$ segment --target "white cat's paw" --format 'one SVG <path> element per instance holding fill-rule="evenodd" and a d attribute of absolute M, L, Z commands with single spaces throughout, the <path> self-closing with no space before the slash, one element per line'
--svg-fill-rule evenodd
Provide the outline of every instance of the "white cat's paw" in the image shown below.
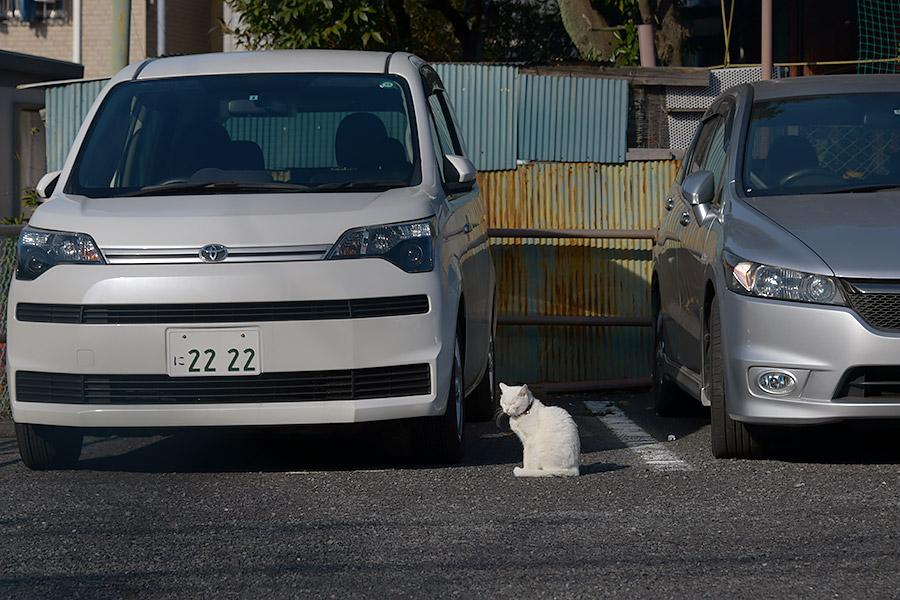
<path fill-rule="evenodd" d="M 524 468 L 516 466 L 515 468 L 514 466 L 514 475 L 518 477 L 523 476 L 523 472 L 526 470 Z"/>

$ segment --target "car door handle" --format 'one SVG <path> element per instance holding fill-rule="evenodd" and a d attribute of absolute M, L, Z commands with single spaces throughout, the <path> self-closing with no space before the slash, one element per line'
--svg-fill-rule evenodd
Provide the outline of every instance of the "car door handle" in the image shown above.
<path fill-rule="evenodd" d="M 690 224 L 691 220 L 690 213 L 689 213 L 685 211 L 682 214 L 679 221 L 682 226 L 686 226 Z"/>
<path fill-rule="evenodd" d="M 673 209 L 674 205 L 674 199 L 672 198 L 668 198 L 665 202 L 664 206 L 667 211 L 671 211 Z"/>

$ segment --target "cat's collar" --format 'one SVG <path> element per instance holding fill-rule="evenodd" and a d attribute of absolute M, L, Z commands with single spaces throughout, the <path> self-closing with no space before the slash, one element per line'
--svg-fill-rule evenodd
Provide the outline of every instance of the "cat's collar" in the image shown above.
<path fill-rule="evenodd" d="M 533 398 L 529 403 L 525 410 L 520 413 L 514 417 L 512 418 L 518 418 L 520 417 L 528 414 L 533 406 L 534 402 Z"/>

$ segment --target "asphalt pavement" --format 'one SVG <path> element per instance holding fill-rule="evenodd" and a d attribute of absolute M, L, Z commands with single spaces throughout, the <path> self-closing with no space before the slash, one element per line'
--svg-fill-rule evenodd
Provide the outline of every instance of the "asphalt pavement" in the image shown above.
<path fill-rule="evenodd" d="M 900 496 L 900 429 L 842 427 L 793 432 L 781 441 L 773 458 L 759 461 L 715 460 L 709 452 L 708 411 L 677 419 L 662 419 L 651 409 L 647 393 L 614 393 L 548 397 L 574 414 L 582 437 L 582 474 L 579 478 L 518 479 L 511 472 L 521 459 L 521 447 L 504 420 L 469 425 L 466 456 L 462 464 L 444 467 L 421 464 L 411 456 L 408 435 L 398 426 L 307 430 L 193 430 L 177 434 L 88 438 L 77 470 L 32 473 L 19 462 L 11 421 L 0 421 L 0 596 L 10 598 L 767 598 L 897 597 L 900 586 L 900 535 L 896 525 Z"/>

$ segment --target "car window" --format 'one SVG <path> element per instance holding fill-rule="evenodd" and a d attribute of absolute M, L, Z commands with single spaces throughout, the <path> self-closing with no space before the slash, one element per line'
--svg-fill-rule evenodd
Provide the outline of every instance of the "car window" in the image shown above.
<path fill-rule="evenodd" d="M 721 117 L 715 117 L 716 125 L 704 158 L 701 166 L 702 170 L 712 172 L 715 178 L 715 188 L 718 192 L 721 188 L 724 172 L 726 156 L 725 133 L 726 132 L 725 119 Z"/>
<path fill-rule="evenodd" d="M 742 188 L 747 195 L 785 195 L 859 190 L 874 187 L 900 186 L 900 105 L 896 94 L 843 93 L 838 95 L 791 98 L 757 102 L 753 105 L 747 137 L 744 144 L 741 172 Z"/>
<path fill-rule="evenodd" d="M 296 189 L 339 190 L 351 184 L 358 190 L 373 182 L 382 188 L 413 185 L 421 181 L 409 89 L 401 77 L 377 74 L 323 74 L 265 74 L 191 77 L 125 82 L 112 89 L 103 103 L 80 150 L 67 191 L 97 198 L 130 194 L 143 189 L 176 184 L 226 183 L 243 185 L 256 193 L 263 184 L 294 184 Z"/>
<path fill-rule="evenodd" d="M 443 182 L 447 180 L 444 171 L 444 162 L 441 158 L 445 155 L 460 155 L 464 152 L 451 110 L 442 90 L 438 89 L 428 96 L 428 101 L 433 140 Z"/>
<path fill-rule="evenodd" d="M 694 150 L 691 156 L 687 167 L 686 176 L 706 169 L 707 162 L 714 135 L 721 121 L 721 117 L 715 115 L 703 122 L 697 135 L 697 139 L 694 146 Z"/>

